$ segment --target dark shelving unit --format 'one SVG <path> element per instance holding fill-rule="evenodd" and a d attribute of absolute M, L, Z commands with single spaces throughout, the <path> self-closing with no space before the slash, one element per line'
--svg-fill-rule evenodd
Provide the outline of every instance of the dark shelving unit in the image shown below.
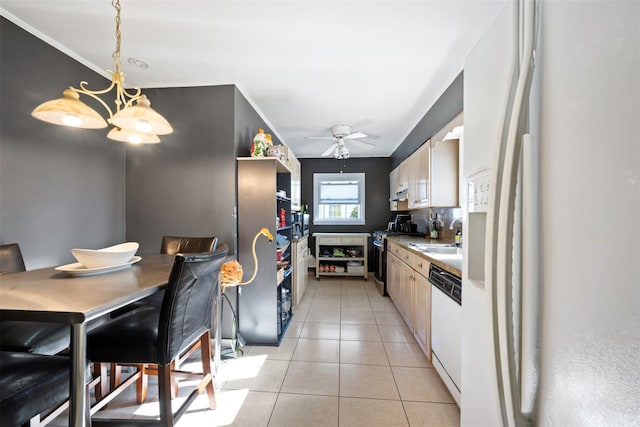
<path fill-rule="evenodd" d="M 257 275 L 253 282 L 240 288 L 238 315 L 240 332 L 249 345 L 279 345 L 293 316 L 292 305 L 292 288 L 291 241 L 292 237 L 291 216 L 291 199 L 277 194 L 282 189 L 289 195 L 291 190 L 291 172 L 278 158 L 238 158 L 238 260 L 243 266 L 246 281 L 253 270 L 252 242 L 256 233 L 263 227 L 267 227 L 274 237 L 274 241 L 270 243 L 263 237 L 259 237 L 256 243 L 256 254 L 259 266 Z M 284 239 L 289 243 L 278 262 L 278 241 Z M 284 210 L 285 224 L 279 224 L 275 218 L 280 218 L 281 209 Z"/>

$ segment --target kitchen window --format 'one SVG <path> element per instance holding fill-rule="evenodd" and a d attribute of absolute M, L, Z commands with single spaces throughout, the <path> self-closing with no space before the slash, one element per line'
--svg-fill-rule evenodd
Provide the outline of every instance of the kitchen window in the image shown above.
<path fill-rule="evenodd" d="M 315 173 L 314 178 L 314 225 L 365 225 L 365 173 Z"/>

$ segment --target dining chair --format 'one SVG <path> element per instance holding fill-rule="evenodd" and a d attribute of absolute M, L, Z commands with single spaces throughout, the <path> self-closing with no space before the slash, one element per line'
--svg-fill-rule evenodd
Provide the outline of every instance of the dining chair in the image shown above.
<path fill-rule="evenodd" d="M 162 239 L 160 253 L 163 254 L 169 254 L 174 255 L 178 253 L 199 253 L 212 252 L 216 249 L 218 242 L 218 238 L 213 236 L 209 237 L 190 237 L 168 236 L 163 236 Z"/>
<path fill-rule="evenodd" d="M 0 350 L 25 352 L 49 355 L 56 354 L 68 348 L 70 339 L 70 329 L 68 325 L 27 321 L 8 321 L 2 320 L 0 324 Z M 0 274 L 6 274 L 17 273 L 26 271 L 24 259 L 18 242 L 10 244 L 0 245 Z"/>
<path fill-rule="evenodd" d="M 174 255 L 180 253 L 190 253 L 188 254 L 213 252 L 217 248 L 218 241 L 217 237 L 191 237 L 163 236 L 161 244 L 160 253 L 165 254 Z M 111 317 L 116 317 L 131 310 L 150 305 L 158 308 L 162 305 L 163 293 L 161 290 L 140 301 L 128 305 L 114 312 Z"/>
<path fill-rule="evenodd" d="M 0 274 L 4 274 L 27 271 L 26 270 L 23 257 L 18 243 L 0 245 Z"/>
<path fill-rule="evenodd" d="M 64 411 L 68 405 L 69 393 L 69 385 L 70 361 L 68 357 L 60 356 L 41 355 L 19 352 L 0 351 L 0 425 L 5 426 L 36 425 L 46 425 Z M 46 415 L 42 420 L 40 415 Z"/>
<path fill-rule="evenodd" d="M 218 238 L 214 236 L 195 237 L 175 236 L 164 235 L 161 241 L 160 253 L 165 254 L 174 255 L 180 253 L 206 253 L 215 251 L 218 244 Z M 137 302 L 128 305 L 112 313 L 111 317 L 117 317 L 129 311 L 147 306 L 152 306 L 160 309 L 165 292 L 161 291 L 153 294 Z M 113 389 L 121 383 L 122 367 L 114 363 L 110 367 L 110 387 Z M 176 358 L 173 368 L 175 369 L 188 357 L 199 348 L 199 342 L 197 342 L 183 354 Z M 103 375 L 107 367 L 99 364 L 94 367 L 96 375 Z M 138 392 L 137 397 L 138 403 L 144 403 L 146 393 Z M 143 373 L 143 380 L 146 384 L 146 375 L 155 373 L 154 369 L 146 369 Z M 173 397 L 177 394 L 178 389 L 177 382 L 172 380 Z M 101 390 L 102 393 L 106 393 L 105 385 Z"/>
<path fill-rule="evenodd" d="M 145 366 L 157 365 L 160 408 L 160 424 L 167 426 L 173 426 L 200 392 L 206 388 L 210 409 L 215 409 L 216 403 L 211 364 L 210 320 L 216 289 L 219 285 L 219 274 L 221 266 L 226 260 L 229 248 L 225 245 L 219 245 L 215 252 L 198 254 L 177 254 L 164 294 L 161 308 L 147 306 L 123 314 L 89 333 L 87 339 L 87 356 L 90 361 L 97 362 L 138 365 L 138 369 L 102 400 L 111 400 L 135 381 L 140 386 L 139 380 L 144 373 Z M 200 383 L 174 415 L 171 406 L 171 374 L 176 376 L 201 379 Z M 172 361 L 196 342 L 200 342 L 202 373 L 197 373 L 171 370 Z"/>

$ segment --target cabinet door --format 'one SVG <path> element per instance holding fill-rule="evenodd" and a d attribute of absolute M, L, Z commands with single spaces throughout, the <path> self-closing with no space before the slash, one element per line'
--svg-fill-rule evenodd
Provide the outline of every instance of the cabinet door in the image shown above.
<path fill-rule="evenodd" d="M 299 160 L 294 157 L 291 163 L 291 202 L 292 210 L 299 211 L 301 206 L 301 173 L 300 164 Z"/>
<path fill-rule="evenodd" d="M 427 357 L 431 360 L 431 286 L 426 277 L 420 274 L 416 274 L 414 282 L 414 329 L 413 327 L 414 336 Z"/>
<path fill-rule="evenodd" d="M 293 262 L 295 263 L 293 272 L 294 278 L 294 287 L 293 291 L 294 299 L 294 305 L 299 304 L 303 296 L 307 286 L 308 280 L 308 267 L 307 263 L 308 243 L 308 237 L 304 237 L 293 243 L 294 249 L 294 255 Z"/>
<path fill-rule="evenodd" d="M 413 291 L 414 287 L 415 273 L 407 264 L 400 262 L 400 280 L 399 299 L 400 305 L 399 310 L 408 327 L 413 331 Z"/>
<path fill-rule="evenodd" d="M 415 152 L 406 160 L 407 164 L 408 195 L 408 205 L 409 209 L 415 209 L 417 206 L 417 186 L 418 159 L 417 152 Z"/>
<path fill-rule="evenodd" d="M 431 147 L 430 184 L 430 206 L 459 206 L 459 140 L 442 141 L 432 142 Z"/>
<path fill-rule="evenodd" d="M 389 177 L 390 190 L 389 191 L 389 198 L 390 200 L 394 198 L 398 189 L 398 182 L 399 178 L 398 176 L 399 172 L 399 168 L 396 168 L 390 172 Z M 397 202 L 390 201 L 390 211 L 397 211 L 398 209 Z"/>
<path fill-rule="evenodd" d="M 404 160 L 399 166 L 398 169 L 398 191 L 409 188 L 408 187 L 408 176 L 409 170 L 408 172 L 409 167 L 408 160 Z"/>
<path fill-rule="evenodd" d="M 398 297 L 397 293 L 398 287 L 398 260 L 396 256 L 389 252 L 386 253 L 387 259 L 387 292 L 392 301 L 397 305 L 398 305 L 397 301 Z"/>
<path fill-rule="evenodd" d="M 416 152 L 416 181 L 415 186 L 416 190 L 415 199 L 415 208 L 420 208 L 429 206 L 429 188 L 430 190 L 429 181 L 430 141 L 428 141 Z"/>

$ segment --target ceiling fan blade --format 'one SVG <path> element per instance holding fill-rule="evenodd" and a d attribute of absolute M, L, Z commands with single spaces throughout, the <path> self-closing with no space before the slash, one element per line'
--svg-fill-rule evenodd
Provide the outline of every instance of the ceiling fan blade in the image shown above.
<path fill-rule="evenodd" d="M 336 138 L 329 136 L 325 137 L 305 137 L 305 139 L 320 140 L 333 140 Z"/>
<path fill-rule="evenodd" d="M 324 151 L 321 155 L 322 156 L 327 156 L 333 152 L 338 145 L 338 143 L 336 142 L 332 144 L 331 144 L 328 149 Z"/>
<path fill-rule="evenodd" d="M 369 142 L 358 140 L 352 140 L 351 142 L 354 144 L 366 149 L 370 149 L 376 146 L 375 145 Z"/>
<path fill-rule="evenodd" d="M 345 138 L 343 139 L 352 139 L 350 140 L 361 138 L 365 138 L 369 135 L 367 135 L 361 132 L 355 132 L 343 137 Z"/>

